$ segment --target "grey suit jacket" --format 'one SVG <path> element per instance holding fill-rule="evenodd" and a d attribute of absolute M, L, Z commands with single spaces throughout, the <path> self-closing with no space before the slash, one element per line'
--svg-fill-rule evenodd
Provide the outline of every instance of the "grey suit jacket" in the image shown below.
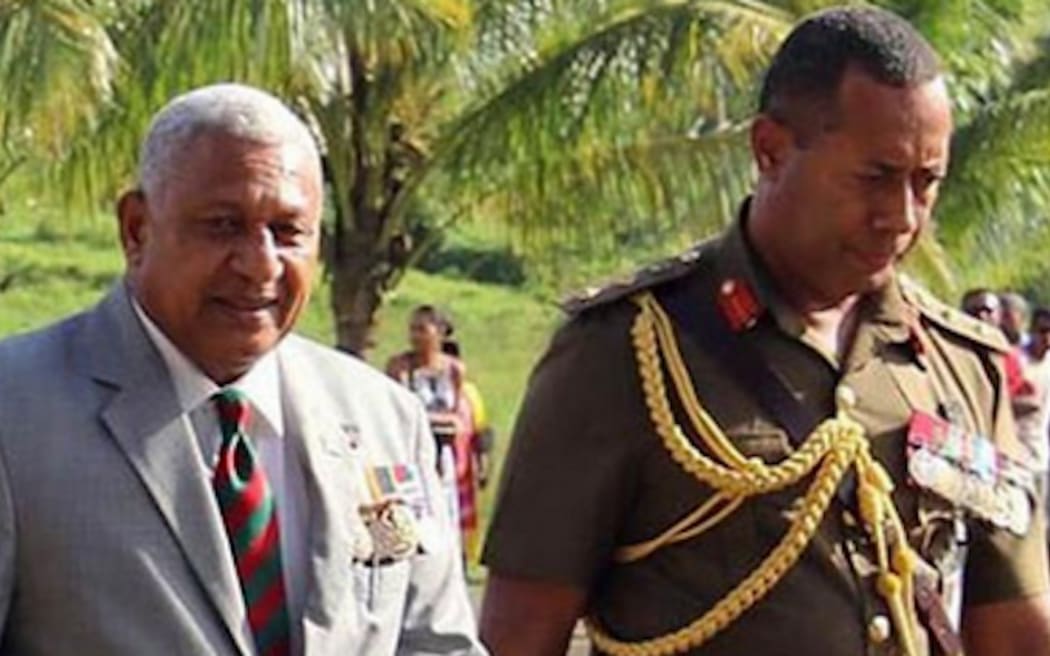
<path fill-rule="evenodd" d="M 137 319 L 123 285 L 118 285 L 97 308 L 42 331 L 0 342 L 0 652 L 15 655 L 252 655 L 237 578 L 220 560 L 229 547 L 189 419 L 180 412 L 168 371 Z M 289 427 L 294 427 L 309 495 L 309 582 L 301 632 L 306 655 L 481 654 L 466 592 L 433 467 L 433 444 L 422 408 L 411 395 L 359 361 L 292 335 L 278 347 Z M 354 562 L 354 544 L 360 525 L 354 523 L 362 500 L 360 473 L 362 465 L 420 463 L 431 513 L 420 527 L 425 553 L 404 561 L 375 567 Z"/>

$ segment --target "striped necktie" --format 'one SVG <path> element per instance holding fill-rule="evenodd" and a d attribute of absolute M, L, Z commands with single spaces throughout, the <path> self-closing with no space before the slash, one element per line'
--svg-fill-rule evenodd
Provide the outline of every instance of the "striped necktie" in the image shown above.
<path fill-rule="evenodd" d="M 225 389 L 212 397 L 218 409 L 222 438 L 218 461 L 213 476 L 213 486 L 220 507 L 236 566 L 255 643 L 259 656 L 285 656 L 290 653 L 289 633 L 290 627 L 281 560 L 279 532 L 274 498 L 257 454 L 245 431 L 250 414 L 250 406 L 244 394 L 234 389 Z"/>

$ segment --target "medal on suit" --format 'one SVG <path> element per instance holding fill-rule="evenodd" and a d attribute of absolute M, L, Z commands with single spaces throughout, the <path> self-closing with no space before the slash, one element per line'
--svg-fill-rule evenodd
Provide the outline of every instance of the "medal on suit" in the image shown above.
<path fill-rule="evenodd" d="M 402 560 L 416 554 L 421 546 L 416 523 L 425 511 L 425 498 L 418 470 L 412 465 L 396 464 L 370 467 L 366 468 L 365 477 L 374 503 L 360 506 L 360 514 L 371 537 L 374 552 L 372 558 L 381 562 Z"/>
<path fill-rule="evenodd" d="M 419 538 L 412 515 L 403 503 L 393 500 L 389 500 L 382 503 L 360 507 L 362 517 L 372 539 L 373 550 L 372 559 L 381 563 L 403 560 L 416 554 L 419 546 Z"/>

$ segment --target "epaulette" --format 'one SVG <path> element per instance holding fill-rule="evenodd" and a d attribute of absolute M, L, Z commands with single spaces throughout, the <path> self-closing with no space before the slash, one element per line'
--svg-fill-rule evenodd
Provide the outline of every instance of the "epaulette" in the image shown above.
<path fill-rule="evenodd" d="M 647 266 L 627 276 L 609 281 L 604 284 L 588 287 L 577 293 L 570 295 L 560 303 L 561 308 L 570 315 L 576 315 L 600 306 L 606 305 L 633 295 L 638 292 L 682 277 L 692 271 L 700 258 L 704 245 L 701 243 L 679 255 Z"/>
<path fill-rule="evenodd" d="M 907 276 L 901 275 L 899 278 L 902 295 L 905 301 L 917 309 L 921 315 L 941 328 L 992 350 L 1005 353 L 1010 351 L 1010 346 L 1001 330 L 995 326 L 983 322 L 945 303 Z"/>

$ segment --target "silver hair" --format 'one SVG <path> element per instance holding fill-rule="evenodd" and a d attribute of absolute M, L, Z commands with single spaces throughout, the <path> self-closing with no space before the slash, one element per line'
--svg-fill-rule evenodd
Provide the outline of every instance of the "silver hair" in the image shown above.
<path fill-rule="evenodd" d="M 199 88 L 174 98 L 154 116 L 140 151 L 139 168 L 139 184 L 147 196 L 157 189 L 191 141 L 202 134 L 219 134 L 264 144 L 286 143 L 306 148 L 308 152 L 319 159 L 317 145 L 308 128 L 284 103 L 274 96 L 257 88 L 237 83 L 222 83 Z"/>
<path fill-rule="evenodd" d="M 1000 294 L 1000 300 L 1004 307 L 1008 307 L 1012 310 L 1018 312 L 1023 315 L 1028 316 L 1030 309 L 1030 305 L 1027 299 L 1022 295 L 1016 292 L 1004 292 Z"/>

